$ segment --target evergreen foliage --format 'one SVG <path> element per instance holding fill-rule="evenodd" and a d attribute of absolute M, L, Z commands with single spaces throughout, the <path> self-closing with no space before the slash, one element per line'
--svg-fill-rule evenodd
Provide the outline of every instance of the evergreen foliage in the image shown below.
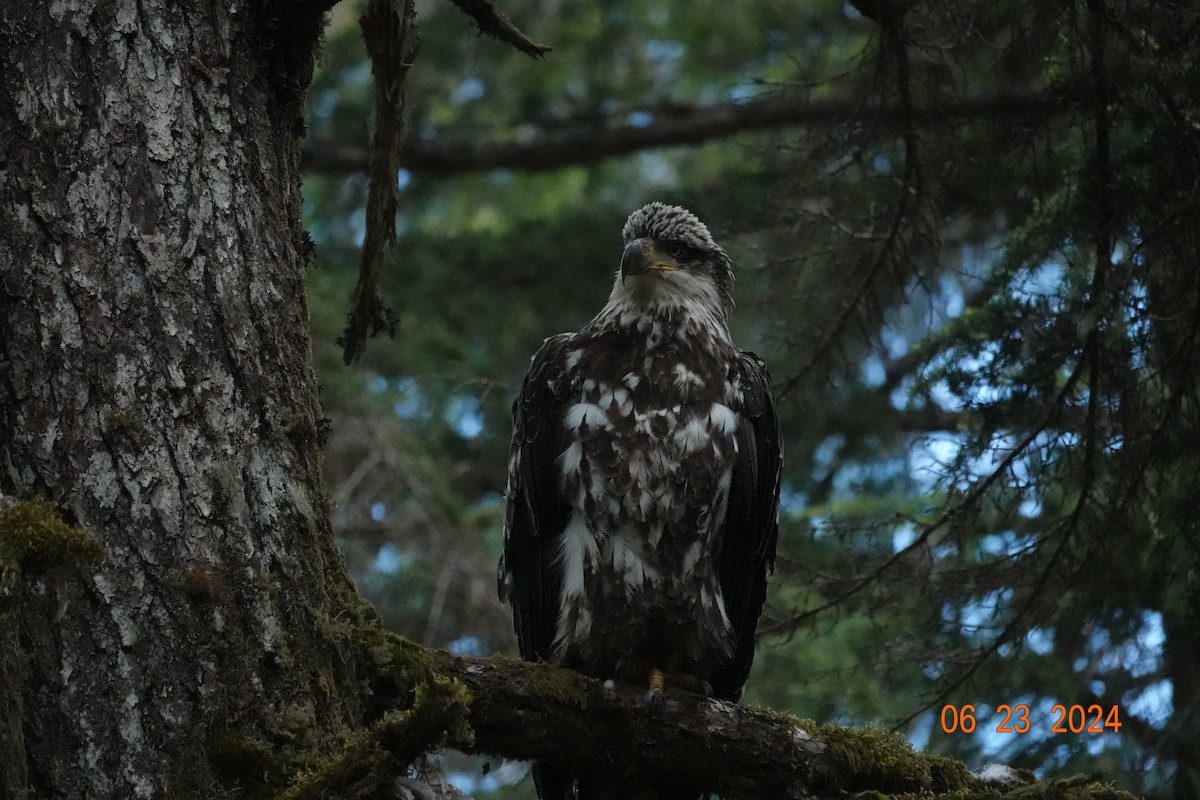
<path fill-rule="evenodd" d="M 511 400 L 529 357 L 544 336 L 578 328 L 601 306 L 619 258 L 621 221 L 637 204 L 656 198 L 693 208 L 731 252 L 738 275 L 735 335 L 772 366 L 787 440 L 784 533 L 750 699 L 824 722 L 898 724 L 918 745 L 980 765 L 995 760 L 1055 777 L 1094 771 L 1151 798 L 1200 796 L 1200 522 L 1200 49 L 1200 12 L 1186 2 L 860 2 L 730 4 L 704 0 L 606 4 L 556 0 L 503 9 L 534 40 L 554 47 L 543 63 L 465 31 L 469 21 L 448 4 L 419 7 L 421 47 L 409 77 L 410 143 L 451 152 L 501 141 L 577 140 L 580 164 L 547 171 L 535 164 L 456 173 L 402 171 L 398 239 L 383 285 L 400 322 L 394 340 L 371 341 L 361 364 L 345 369 L 334 340 L 343 323 L 362 240 L 366 174 L 321 171 L 322 147 L 365 141 L 372 90 L 351 2 L 335 7 L 311 98 L 307 222 L 319 249 L 310 298 L 326 414 L 334 421 L 327 458 L 344 544 L 359 582 L 396 629 L 430 645 L 488 652 L 514 649 L 506 612 L 493 595 Z M 670 126 L 696 112 L 764 96 L 845 106 L 844 117 L 803 126 L 775 125 L 591 163 L 586 147 L 596 132 Z M 1119 707 L 1120 731 L 1052 733 L 1053 705 Z M 939 711 L 974 704 L 980 725 L 973 735 L 943 733 Z M 1029 734 L 995 734 L 1000 704 L 1029 706 Z"/>

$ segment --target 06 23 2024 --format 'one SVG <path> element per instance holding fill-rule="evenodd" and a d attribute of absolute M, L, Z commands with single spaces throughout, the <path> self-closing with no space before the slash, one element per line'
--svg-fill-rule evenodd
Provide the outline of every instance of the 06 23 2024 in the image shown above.
<path fill-rule="evenodd" d="M 1053 704 L 1049 714 L 1035 714 L 1028 705 L 1003 703 L 996 706 L 994 713 L 988 714 L 987 725 L 994 725 L 994 732 L 1001 733 L 1027 734 L 1040 724 L 1043 731 L 1053 734 L 1066 733 L 1072 734 L 1118 732 L 1121 727 L 1119 705 L 1110 706 L 1073 704 L 1068 706 L 1063 704 Z M 977 718 L 976 706 L 972 704 L 947 704 L 942 707 L 940 715 L 941 732 L 949 734 L 972 734 L 983 721 Z"/>

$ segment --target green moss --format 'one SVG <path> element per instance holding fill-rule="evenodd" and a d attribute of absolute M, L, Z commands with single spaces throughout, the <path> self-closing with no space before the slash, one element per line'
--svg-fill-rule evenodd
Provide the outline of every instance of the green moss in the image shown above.
<path fill-rule="evenodd" d="M 86 564 L 102 558 L 105 552 L 102 544 L 91 535 L 62 521 L 53 504 L 40 498 L 16 503 L 0 511 L 0 596 L 10 593 L 22 573 L 50 572 L 62 566 Z"/>
<path fill-rule="evenodd" d="M 279 415 L 279 422 L 280 428 L 285 434 L 289 435 L 295 431 L 297 427 L 306 424 L 310 418 L 309 415 L 301 413 L 296 410 L 291 408 L 286 408 Z"/>
<path fill-rule="evenodd" d="M 282 785 L 283 769 L 269 747 L 264 743 L 225 728 L 216 728 L 210 735 L 205 747 L 205 752 L 212 769 L 221 783 L 248 796 L 266 797 Z"/>
<path fill-rule="evenodd" d="M 439 668 L 450 655 L 432 651 L 366 623 L 358 631 L 373 670 L 372 693 L 378 701 L 378 719 L 366 729 L 348 737 L 336 752 L 311 762 L 289 786 L 275 796 L 278 800 L 370 796 L 390 777 L 401 773 L 420 754 L 444 745 L 468 746 L 473 737 L 469 725 L 470 694 L 462 684 L 439 675 Z M 877 726 L 858 730 L 814 723 L 776 710 L 756 708 L 755 712 L 790 730 L 806 730 L 835 766 L 830 786 L 814 787 L 827 794 L 847 793 L 874 800 L 1135 800 L 1131 795 L 1085 778 L 1005 786 L 980 782 L 962 764 L 943 756 L 915 753 L 904 738 Z M 549 695 L 570 706 L 585 710 L 595 706 L 599 684 L 569 670 L 548 666 L 534 669 L 534 690 Z M 527 670 L 531 665 L 496 655 L 486 660 L 501 669 L 519 662 Z M 295 728 L 315 724 L 305 711 L 294 709 L 285 716 L 297 715 Z M 408 705 L 405 711 L 394 710 L 397 704 Z"/>
<path fill-rule="evenodd" d="M 811 731 L 816 730 L 818 724 L 810 720 L 805 720 L 787 712 L 759 705 L 746 705 L 746 709 L 779 724 Z"/>
<path fill-rule="evenodd" d="M 536 671 L 531 681 L 531 688 L 535 693 L 548 696 L 565 705 L 587 711 L 594 703 L 593 694 L 596 690 L 597 682 L 585 677 L 572 670 L 561 667 L 544 666 Z"/>
<path fill-rule="evenodd" d="M 1137 800 L 1135 796 L 1105 783 L 1099 782 L 1088 776 L 1077 776 L 1072 778 L 1047 780 L 1025 786 L 1018 787 L 997 796 L 1006 800 Z"/>
<path fill-rule="evenodd" d="M 841 788 L 879 791 L 886 793 L 948 794 L 953 796 L 955 792 L 968 792 L 979 784 L 962 763 L 940 756 L 916 753 L 906 739 L 881 727 L 869 726 L 860 730 L 827 725 L 817 726 L 802 724 L 804 728 L 814 730 L 815 737 L 829 745 L 829 755 L 845 766 L 845 778 L 853 777 L 852 783 L 840 782 Z"/>
<path fill-rule="evenodd" d="M 1134 796 L 1086 776 L 1033 782 L 1031 775 L 1017 775 L 1023 781 L 1015 786 L 981 782 L 961 763 L 947 757 L 914 752 L 904 738 L 880 727 L 870 726 L 861 730 L 794 720 L 795 726 L 812 733 L 814 739 L 825 743 L 829 749 L 827 753 L 844 767 L 832 787 L 820 787 L 835 793 L 848 792 L 870 800 L 1048 800 L 1137 800 Z M 756 708 L 757 712 L 781 721 L 787 715 Z"/>
<path fill-rule="evenodd" d="M 145 432 L 145 422 L 142 417 L 137 411 L 127 408 L 109 408 L 104 415 L 104 431 L 115 439 L 122 440 L 130 444 L 136 444 L 143 439 Z"/>
<path fill-rule="evenodd" d="M 185 595 L 193 601 L 199 604 L 226 605 L 231 602 L 232 591 L 225 576 L 218 570 L 209 565 L 198 562 L 194 562 L 187 567 L 183 574 L 182 584 Z"/>
<path fill-rule="evenodd" d="M 410 688 L 433 682 L 435 675 L 435 665 L 431 651 L 398 635 L 380 629 L 368 635 L 368 645 L 371 657 L 378 671 L 389 676 L 398 683 Z"/>
<path fill-rule="evenodd" d="M 474 733 L 469 724 L 469 710 L 473 699 L 469 690 L 460 681 L 439 676 L 432 683 L 419 686 L 415 694 L 413 713 L 425 713 L 432 718 L 434 711 L 441 720 L 449 720 L 448 724 L 442 725 L 445 733 L 437 739 L 441 742 L 454 742 L 456 747 L 470 747 L 474 742 Z"/>
<path fill-rule="evenodd" d="M 264 718 L 268 733 L 279 740 L 291 743 L 302 748 L 306 748 L 312 745 L 318 725 L 316 711 L 311 700 L 285 704 L 276 710 L 267 713 Z"/>
<path fill-rule="evenodd" d="M 277 796 L 277 800 L 305 800 L 309 798 L 337 797 L 343 794 L 358 794 L 356 790 L 363 786 L 375 786 L 382 782 L 393 762 L 389 754 L 374 740 L 352 742 L 335 758 L 318 765 L 300 774 L 290 787 Z"/>
<path fill-rule="evenodd" d="M 365 730 L 351 737 L 338 753 L 303 773 L 286 791 L 279 795 L 279 800 L 303 800 L 343 795 L 362 796 L 370 794 L 388 777 L 397 773 L 420 755 L 449 738 L 459 743 L 470 741 L 470 731 L 466 724 L 471 696 L 459 682 L 443 678 L 432 678 L 428 682 L 417 684 L 413 692 L 413 704 L 407 711 L 390 711 Z"/>

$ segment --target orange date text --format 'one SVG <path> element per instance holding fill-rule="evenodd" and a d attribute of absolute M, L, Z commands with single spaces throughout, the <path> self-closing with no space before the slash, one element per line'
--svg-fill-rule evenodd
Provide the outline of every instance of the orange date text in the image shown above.
<path fill-rule="evenodd" d="M 1085 706 L 1078 704 L 1067 706 L 1056 704 L 1051 708 L 1050 719 L 1045 721 L 1049 733 L 1093 733 L 1116 732 L 1120 731 L 1119 706 L 1115 705 L 1105 708 L 1097 704 Z M 995 733 L 1028 734 L 1034 726 L 1029 706 L 1022 704 L 999 704 L 995 710 Z M 959 733 L 972 734 L 977 728 L 976 707 L 972 704 L 942 706 L 940 717 L 941 731 L 950 734 Z"/>

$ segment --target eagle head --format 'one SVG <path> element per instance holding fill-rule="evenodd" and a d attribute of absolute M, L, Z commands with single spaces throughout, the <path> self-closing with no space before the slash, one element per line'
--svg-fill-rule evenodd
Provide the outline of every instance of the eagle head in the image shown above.
<path fill-rule="evenodd" d="M 713 239 L 707 227 L 686 208 L 654 202 L 637 209 L 628 217 L 623 229 L 625 248 L 622 256 L 619 282 L 632 296 L 656 302 L 677 298 L 712 302 L 724 316 L 732 306 L 733 273 L 728 255 Z"/>

